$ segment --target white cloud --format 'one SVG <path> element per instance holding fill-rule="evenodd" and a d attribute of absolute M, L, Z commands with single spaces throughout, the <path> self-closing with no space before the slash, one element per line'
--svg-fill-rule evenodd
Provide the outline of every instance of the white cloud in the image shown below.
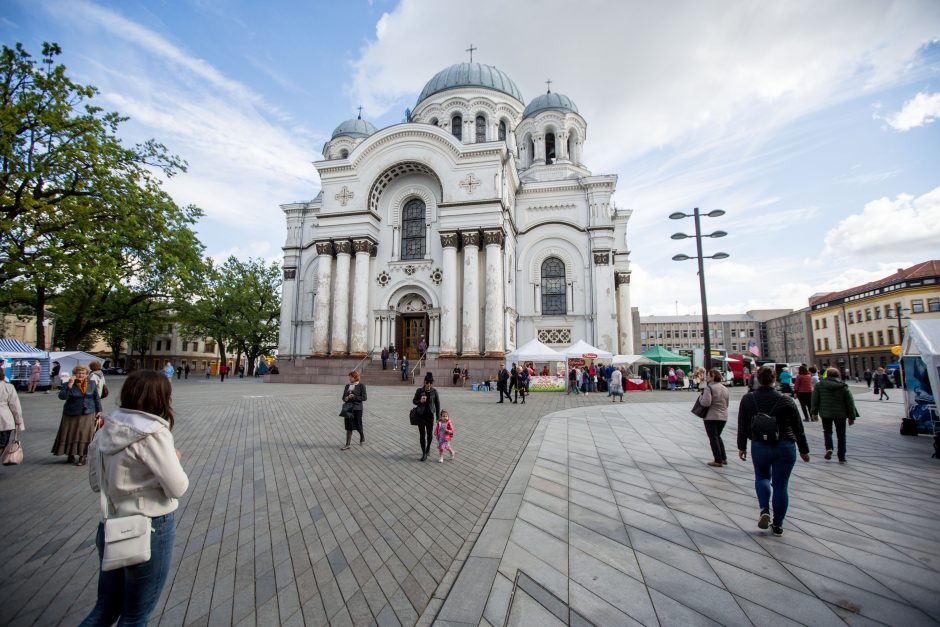
<path fill-rule="evenodd" d="M 886 118 L 887 123 L 896 130 L 903 132 L 932 123 L 935 119 L 940 118 L 940 92 L 931 94 L 920 92 L 913 98 L 904 103 L 902 109 Z"/>
<path fill-rule="evenodd" d="M 923 255 L 929 258 L 936 257 L 940 238 L 940 186 L 918 197 L 909 194 L 900 194 L 893 199 L 885 197 L 867 203 L 861 213 L 850 215 L 825 235 L 824 254 L 837 258 L 848 256 L 860 258 L 901 250 L 907 255 Z"/>

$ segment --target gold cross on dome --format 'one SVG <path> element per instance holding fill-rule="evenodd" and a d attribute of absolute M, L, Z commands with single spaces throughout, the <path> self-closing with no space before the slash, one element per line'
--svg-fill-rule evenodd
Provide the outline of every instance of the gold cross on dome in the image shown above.
<path fill-rule="evenodd" d="M 480 186 L 482 182 L 474 177 L 473 173 L 469 173 L 466 178 L 459 183 L 459 186 L 465 189 L 468 193 L 472 194 L 476 187 Z"/>
<path fill-rule="evenodd" d="M 349 200 L 354 197 L 354 193 L 352 192 L 344 185 L 340 191 L 340 192 L 335 195 L 335 199 L 339 201 L 342 206 L 346 206 Z"/>

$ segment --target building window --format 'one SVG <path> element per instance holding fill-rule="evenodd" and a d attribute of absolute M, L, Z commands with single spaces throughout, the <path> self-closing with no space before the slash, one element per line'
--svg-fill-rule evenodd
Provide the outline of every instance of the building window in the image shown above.
<path fill-rule="evenodd" d="M 498 127 L 498 141 L 506 141 L 507 130 L 505 121 L 500 121 Z"/>
<path fill-rule="evenodd" d="M 541 269 L 541 301 L 543 315 L 557 315 L 566 313 L 566 294 L 565 267 L 562 261 L 555 257 L 550 257 L 543 262 Z"/>
<path fill-rule="evenodd" d="M 546 164 L 554 163 L 556 154 L 555 149 L 555 132 L 547 132 L 545 138 L 545 146 Z"/>
<path fill-rule="evenodd" d="M 891 305 L 886 305 L 885 308 L 885 317 L 889 319 L 893 318 L 893 309 Z"/>
<path fill-rule="evenodd" d="M 852 312 L 848 312 L 847 316 L 848 318 L 848 323 L 850 324 L 854 324 L 854 313 Z"/>
<path fill-rule="evenodd" d="M 215 348 L 215 344 L 214 342 L 206 341 L 205 344 L 205 348 L 204 352 L 209 353 L 214 353 Z"/>
<path fill-rule="evenodd" d="M 922 299 L 911 300 L 911 313 L 924 313 L 924 304 Z"/>
<path fill-rule="evenodd" d="M 827 323 L 827 318 L 823 318 L 822 321 L 822 328 L 824 329 L 828 328 Z"/>
<path fill-rule="evenodd" d="M 868 342 L 868 346 L 874 346 L 874 333 L 872 332 L 868 332 L 867 337 Z"/>
<path fill-rule="evenodd" d="M 882 331 L 878 331 L 877 334 L 878 341 L 878 345 L 884 345 L 884 332 Z"/>
<path fill-rule="evenodd" d="M 880 307 L 875 307 L 874 310 L 874 316 L 876 320 L 880 320 L 882 316 L 882 312 Z"/>
<path fill-rule="evenodd" d="M 458 139 L 458 140 L 462 140 L 462 116 L 458 114 L 452 117 L 451 124 L 451 131 L 454 137 Z"/>
<path fill-rule="evenodd" d="M 821 341 L 818 337 L 816 340 L 816 347 L 817 351 L 821 351 Z"/>
<path fill-rule="evenodd" d="M 166 340 L 165 343 L 165 350 L 170 351 L 171 349 L 171 340 Z"/>
<path fill-rule="evenodd" d="M 484 116 L 478 115 L 475 119 L 475 143 L 482 143 L 486 141 L 486 120 Z"/>
<path fill-rule="evenodd" d="M 195 352 L 199 352 L 199 345 L 198 341 L 194 341 L 192 344 L 192 351 Z"/>
<path fill-rule="evenodd" d="M 827 351 L 831 350 L 830 349 L 829 338 L 827 337 L 825 338 L 824 339 L 824 349 Z"/>
<path fill-rule="evenodd" d="M 850 344 L 851 348 L 856 348 L 857 346 L 856 335 L 851 333 L 850 338 Z"/>
<path fill-rule="evenodd" d="M 940 298 L 928 298 L 927 301 L 927 308 L 929 312 L 940 312 Z"/>
<path fill-rule="evenodd" d="M 666 336 L 665 334 L 666 339 L 672 339 L 672 331 L 670 330 L 666 330 Z"/>
<path fill-rule="evenodd" d="M 866 321 L 871 321 L 872 319 L 872 314 L 871 309 L 865 309 L 865 317 Z"/>
<path fill-rule="evenodd" d="M 865 346 L 865 337 L 864 333 L 860 333 L 858 337 L 859 341 L 859 347 L 864 348 Z"/>
<path fill-rule="evenodd" d="M 160 351 L 161 349 L 162 341 L 160 340 L 156 340 L 155 345 L 155 351 Z"/>
<path fill-rule="evenodd" d="M 896 343 L 895 342 L 894 329 L 888 329 L 888 343 L 892 345 Z"/>
<path fill-rule="evenodd" d="M 401 260 L 409 260 L 424 259 L 426 246 L 426 227 L 425 223 L 426 211 L 425 203 L 419 199 L 411 199 L 404 207 L 402 211 L 402 233 Z"/>
<path fill-rule="evenodd" d="M 181 350 L 182 352 L 186 352 L 188 349 L 188 342 L 184 341 L 182 344 Z"/>

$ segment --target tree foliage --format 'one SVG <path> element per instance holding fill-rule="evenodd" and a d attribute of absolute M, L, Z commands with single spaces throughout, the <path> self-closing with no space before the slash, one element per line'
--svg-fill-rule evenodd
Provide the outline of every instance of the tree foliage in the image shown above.
<path fill-rule="evenodd" d="M 281 273 L 279 264 L 250 259 L 244 262 L 230 256 L 221 266 L 215 267 L 210 264 L 203 290 L 196 300 L 181 307 L 178 314 L 185 334 L 190 337 L 211 336 L 218 343 L 220 358 L 225 362 L 227 353 L 233 349 L 246 355 L 249 375 L 253 373 L 255 359 L 277 347 L 279 327 Z"/>
<path fill-rule="evenodd" d="M 37 317 L 37 334 L 42 338 L 45 307 L 52 302 L 68 326 L 65 344 L 70 348 L 77 346 L 98 326 L 110 324 L 118 310 L 111 304 L 135 296 L 170 301 L 182 296 L 198 282 L 202 246 L 191 229 L 202 213 L 197 207 L 179 207 L 161 187 L 160 175 L 170 177 L 185 170 L 185 163 L 153 140 L 127 148 L 118 137 L 119 126 L 127 119 L 91 103 L 98 90 L 74 82 L 54 59 L 62 52 L 56 44 L 43 44 L 41 65 L 19 43 L 13 48 L 3 46 L 0 56 L 0 303 L 10 308 L 28 305 Z"/>

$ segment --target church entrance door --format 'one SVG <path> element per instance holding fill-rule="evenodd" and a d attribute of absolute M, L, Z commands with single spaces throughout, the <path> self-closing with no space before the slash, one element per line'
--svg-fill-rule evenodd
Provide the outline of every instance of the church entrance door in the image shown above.
<path fill-rule="evenodd" d="M 424 313 L 417 313 L 415 314 L 402 314 L 397 317 L 396 342 L 396 346 L 401 347 L 401 351 L 413 365 L 419 357 L 418 347 L 423 337 L 427 343 L 428 319 L 428 315 Z"/>

